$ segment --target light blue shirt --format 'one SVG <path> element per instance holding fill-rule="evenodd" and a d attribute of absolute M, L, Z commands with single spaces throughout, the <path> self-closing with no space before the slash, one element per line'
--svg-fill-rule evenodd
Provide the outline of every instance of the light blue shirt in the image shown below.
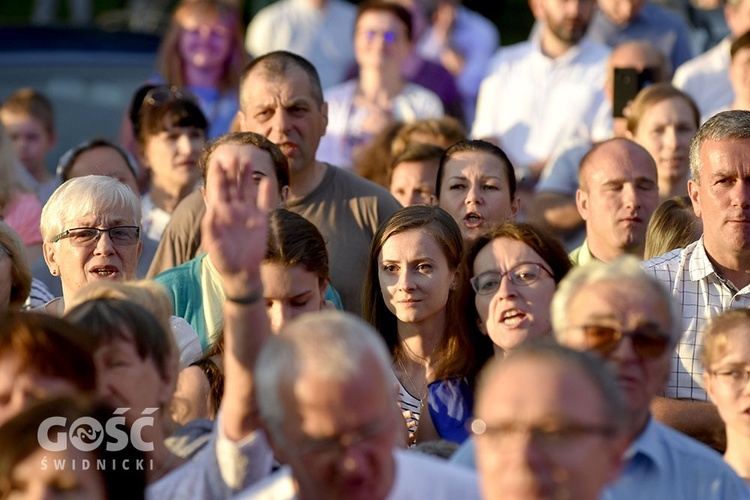
<path fill-rule="evenodd" d="M 750 490 L 743 480 L 727 465 L 716 451 L 650 418 L 645 429 L 636 439 L 625 453 L 625 465 L 620 477 L 603 492 L 601 500 L 665 499 L 674 500 L 727 500 L 750 499 Z M 464 443 L 449 461 L 471 468 L 476 468 L 473 437 Z"/>
<path fill-rule="evenodd" d="M 743 480 L 728 466 L 717 452 L 697 441 L 656 421 L 652 417 L 643 432 L 638 436 L 625 453 L 626 463 L 623 471 L 618 480 L 607 488 L 602 496 L 602 500 L 637 499 L 647 498 L 660 499 L 699 499 L 703 500 L 734 499 L 750 499 L 750 490 Z"/>

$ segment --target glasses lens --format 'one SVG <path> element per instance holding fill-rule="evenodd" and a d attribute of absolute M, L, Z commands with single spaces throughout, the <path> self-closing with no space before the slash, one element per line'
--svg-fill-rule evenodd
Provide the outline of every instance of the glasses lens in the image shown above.
<path fill-rule="evenodd" d="M 109 230 L 110 237 L 113 242 L 123 244 L 133 244 L 137 241 L 139 232 L 139 228 L 135 227 L 121 226 L 117 226 L 119 227 L 114 227 Z"/>
<path fill-rule="evenodd" d="M 476 293 L 482 295 L 494 293 L 499 288 L 502 277 L 501 274 L 494 272 L 486 272 L 474 277 L 470 281 Z"/>
<path fill-rule="evenodd" d="M 622 336 L 621 332 L 617 329 L 611 327 L 596 325 L 585 325 L 583 329 L 589 349 L 591 349 L 603 354 L 608 354 L 616 348 Z"/>
<path fill-rule="evenodd" d="M 76 246 L 85 246 L 97 240 L 100 231 L 96 228 L 78 228 L 69 230 L 68 235 L 71 245 Z"/>
<path fill-rule="evenodd" d="M 667 348 L 669 343 L 669 339 L 660 333 L 648 331 L 637 331 L 632 334 L 632 341 L 635 352 L 640 356 L 644 358 L 653 358 L 661 356 Z"/>
<path fill-rule="evenodd" d="M 508 273 L 509 278 L 515 285 L 522 286 L 526 286 L 532 284 L 538 280 L 540 276 L 541 270 L 540 266 L 530 263 L 523 263 L 510 270 Z"/>

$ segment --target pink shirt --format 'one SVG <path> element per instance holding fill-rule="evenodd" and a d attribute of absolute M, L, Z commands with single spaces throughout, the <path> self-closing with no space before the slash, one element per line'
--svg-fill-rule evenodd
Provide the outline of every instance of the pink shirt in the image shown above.
<path fill-rule="evenodd" d="M 5 207 L 3 220 L 19 235 L 26 246 L 42 243 L 42 237 L 40 231 L 40 223 L 42 206 L 35 193 L 17 192 L 11 199 L 10 203 Z"/>

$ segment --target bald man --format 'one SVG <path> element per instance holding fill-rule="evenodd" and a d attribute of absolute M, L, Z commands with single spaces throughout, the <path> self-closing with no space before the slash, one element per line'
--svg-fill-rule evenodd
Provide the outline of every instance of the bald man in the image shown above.
<path fill-rule="evenodd" d="M 576 206 L 586 225 L 586 241 L 570 254 L 571 260 L 579 266 L 594 260 L 609 262 L 625 254 L 630 254 L 642 259 L 645 246 L 645 236 L 648 223 L 659 202 L 656 164 L 646 149 L 632 141 L 622 138 L 616 138 L 595 145 L 582 161 L 579 171 L 580 186 L 576 194 Z"/>
<path fill-rule="evenodd" d="M 536 224 L 543 226 L 561 238 L 569 249 L 577 247 L 585 237 L 584 224 L 576 207 L 575 197 L 578 186 L 578 171 L 581 160 L 595 142 L 625 135 L 627 124 L 626 118 L 613 118 L 612 104 L 614 100 L 614 70 L 621 68 L 634 68 L 640 72 L 647 68 L 651 68 L 653 72 L 654 82 L 668 81 L 671 70 L 671 66 L 667 58 L 650 43 L 642 41 L 630 41 L 617 46 L 612 52 L 608 60 L 607 74 L 600 95 L 600 103 L 591 127 L 581 131 L 581 136 L 573 142 L 564 146 L 562 151 L 548 163 L 536 188 L 533 199 L 526 209 L 529 219 Z"/>

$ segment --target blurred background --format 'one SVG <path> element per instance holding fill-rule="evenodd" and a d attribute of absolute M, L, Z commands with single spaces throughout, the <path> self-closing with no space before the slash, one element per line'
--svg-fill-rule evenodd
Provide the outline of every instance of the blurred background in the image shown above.
<path fill-rule="evenodd" d="M 58 141 L 48 158 L 58 158 L 68 148 L 87 138 L 98 136 L 116 140 L 124 113 L 134 89 L 154 74 L 155 55 L 162 35 L 169 22 L 176 0 L 0 0 L 0 101 L 20 87 L 34 87 L 52 100 L 57 115 Z M 502 34 L 502 44 L 507 45 L 527 38 L 533 19 L 526 0 L 498 0 L 492 1 L 466 0 L 464 4 L 494 22 Z M 242 1 L 245 25 L 259 9 L 273 2 L 267 0 Z"/>

